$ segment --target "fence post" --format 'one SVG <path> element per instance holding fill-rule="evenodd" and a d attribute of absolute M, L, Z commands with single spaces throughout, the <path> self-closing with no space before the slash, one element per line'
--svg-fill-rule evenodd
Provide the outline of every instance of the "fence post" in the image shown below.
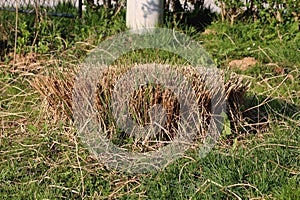
<path fill-rule="evenodd" d="M 163 17 L 164 6 L 163 5 L 164 0 L 127 0 L 126 22 L 127 27 L 130 28 L 131 31 L 135 33 L 142 33 L 147 29 L 155 27 L 160 24 L 162 23 Z"/>
<path fill-rule="evenodd" d="M 83 17 L 82 16 L 82 7 L 83 5 L 82 0 L 79 0 L 78 11 L 79 18 Z"/>

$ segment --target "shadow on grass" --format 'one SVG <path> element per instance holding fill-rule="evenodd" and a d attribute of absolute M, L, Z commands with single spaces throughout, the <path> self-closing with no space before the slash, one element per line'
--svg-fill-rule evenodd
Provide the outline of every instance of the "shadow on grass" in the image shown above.
<path fill-rule="evenodd" d="M 202 9 L 198 11 L 188 12 L 165 12 L 165 23 L 168 23 L 168 20 L 174 21 L 178 27 L 192 27 L 196 29 L 197 31 L 202 32 L 204 31 L 206 27 L 210 25 L 217 16 L 217 14 L 213 13 L 208 9 Z"/>
<path fill-rule="evenodd" d="M 271 98 L 266 96 L 260 95 L 254 95 L 246 98 L 244 107 L 242 112 L 243 118 L 248 124 L 249 131 L 265 130 L 271 122 L 270 121 L 271 119 L 278 120 L 282 120 L 287 121 L 293 123 L 298 126 L 300 125 L 300 106 L 282 99 L 275 98 Z"/>

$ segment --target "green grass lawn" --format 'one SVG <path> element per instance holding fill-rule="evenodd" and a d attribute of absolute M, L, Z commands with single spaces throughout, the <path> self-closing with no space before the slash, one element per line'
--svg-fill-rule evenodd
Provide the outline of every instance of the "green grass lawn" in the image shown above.
<path fill-rule="evenodd" d="M 71 121 L 47 106 L 47 99 L 31 86 L 40 74 L 50 74 L 61 68 L 72 68 L 83 60 L 87 53 L 107 37 L 125 30 L 124 12 L 114 16 L 107 16 L 102 13 L 99 17 L 89 16 L 81 20 L 77 19 L 46 18 L 42 19 L 37 32 L 33 32 L 34 22 L 26 15 L 21 15 L 19 21 L 19 36 L 16 50 L 17 56 L 14 64 L 13 52 L 14 24 L 13 14 L 0 16 L 8 22 L 3 24 L 3 33 L 8 40 L 8 49 L 2 57 L 0 70 L 0 199 L 178 199 L 288 199 L 293 200 L 300 199 L 300 49 L 300 34 L 296 23 L 280 27 L 263 25 L 253 23 L 239 22 L 232 26 L 216 19 L 212 24 L 206 27 L 207 32 L 200 32 L 186 26 L 178 27 L 172 24 L 165 25 L 186 33 L 201 43 L 212 56 L 218 67 L 228 73 L 235 72 L 252 83 L 247 94 L 250 103 L 268 116 L 268 127 L 251 130 L 241 130 L 237 133 L 232 130 L 232 133 L 222 139 L 205 158 L 199 158 L 197 150 L 189 149 L 184 157 L 175 161 L 162 170 L 146 174 L 127 174 L 109 169 L 95 158 L 82 144 Z M 170 63 L 181 62 L 180 58 L 155 49 L 153 52 L 132 52 L 117 61 L 132 64 L 136 62 L 151 62 Z M 242 59 L 246 57 L 256 58 L 257 63 L 244 70 L 228 67 L 231 61 Z M 108 22 L 108 17 L 114 18 Z"/>

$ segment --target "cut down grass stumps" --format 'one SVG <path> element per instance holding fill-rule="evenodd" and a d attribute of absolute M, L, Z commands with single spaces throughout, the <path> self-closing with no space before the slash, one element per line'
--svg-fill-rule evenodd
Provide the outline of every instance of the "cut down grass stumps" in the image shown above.
<path fill-rule="evenodd" d="M 176 95 L 169 89 L 157 84 L 148 84 L 141 86 L 131 94 L 128 107 L 129 107 L 130 116 L 135 122 L 141 126 L 145 126 L 151 123 L 151 118 L 149 111 L 155 105 L 160 105 L 164 108 L 166 116 L 166 120 L 161 130 L 157 134 L 146 141 L 142 141 L 123 131 L 117 126 L 112 113 L 111 104 L 112 94 L 116 83 L 125 72 L 135 66 L 110 66 L 99 78 L 95 93 L 95 106 L 99 123 L 104 127 L 108 138 L 114 143 L 122 147 L 135 151 L 142 152 L 154 150 L 167 144 L 173 139 L 178 128 L 178 124 L 180 105 Z M 72 70 L 66 71 L 59 71 L 48 75 L 40 75 L 31 83 L 47 101 L 48 109 L 51 110 L 56 119 L 67 119 L 73 121 L 73 106 L 72 97 L 74 85 L 74 81 L 76 77 L 76 71 Z M 260 124 L 256 119 L 262 119 L 267 122 L 266 117 L 256 113 L 251 110 L 253 112 L 243 112 L 246 110 L 245 95 L 249 86 L 249 82 L 245 81 L 236 74 L 231 74 L 224 84 L 227 103 L 226 118 L 230 123 L 230 133 L 238 134 L 251 128 L 252 124 Z M 206 89 L 205 81 L 189 66 L 170 66 L 181 73 L 189 82 L 192 86 L 196 96 L 200 119 L 197 136 L 197 141 L 202 141 L 206 133 L 211 115 L 211 93 Z M 83 94 L 88 94 L 83 91 Z M 225 78 L 225 71 L 223 75 Z"/>

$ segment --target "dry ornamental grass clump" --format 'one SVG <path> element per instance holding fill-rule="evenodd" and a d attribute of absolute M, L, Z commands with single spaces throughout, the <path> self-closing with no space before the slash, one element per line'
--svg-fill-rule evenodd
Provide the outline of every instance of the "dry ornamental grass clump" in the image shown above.
<path fill-rule="evenodd" d="M 151 124 L 151 117 L 148 111 L 155 105 L 161 105 L 165 111 L 166 117 L 166 121 L 154 137 L 148 139 L 148 141 L 141 141 L 137 138 L 130 139 L 132 135 L 122 132 L 117 126 L 112 114 L 111 105 L 112 94 L 117 80 L 131 67 L 110 66 L 99 79 L 95 93 L 95 106 L 97 110 L 99 123 L 105 128 L 108 138 L 115 143 L 123 147 L 136 151 L 142 152 L 156 149 L 170 142 L 175 137 L 180 117 L 180 107 L 179 102 L 175 94 L 168 88 L 164 88 L 162 85 L 149 83 L 140 87 L 131 94 L 128 106 L 131 118 L 140 126 L 145 126 Z M 58 75 L 54 73 L 50 76 L 46 76 L 42 75 L 36 78 L 32 85 L 45 97 L 50 108 L 54 111 L 54 115 L 67 117 L 69 120 L 73 120 L 72 105 L 73 107 L 72 95 L 76 73 L 73 71 L 62 72 Z M 206 89 L 205 81 L 189 66 L 172 66 L 177 70 L 190 82 L 195 93 L 199 110 L 200 119 L 198 128 L 197 140 L 201 141 L 204 137 L 208 126 L 211 115 L 211 93 Z M 236 75 L 233 75 L 224 83 L 227 103 L 227 115 L 230 120 L 231 127 L 234 131 L 238 131 L 239 127 L 245 126 L 243 115 L 246 115 L 240 109 L 244 102 L 244 97 L 249 85 Z"/>

